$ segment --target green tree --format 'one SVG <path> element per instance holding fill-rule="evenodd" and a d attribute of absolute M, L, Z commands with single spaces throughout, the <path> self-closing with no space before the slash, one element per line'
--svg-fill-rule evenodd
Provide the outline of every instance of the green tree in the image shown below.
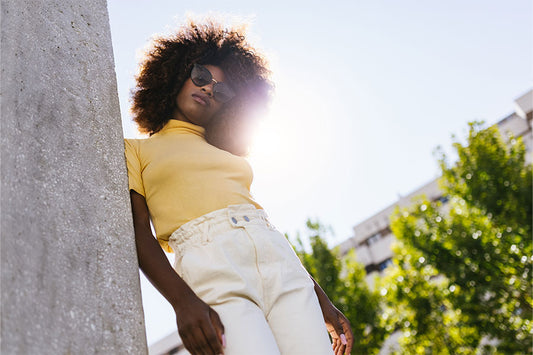
<path fill-rule="evenodd" d="M 398 354 L 475 354 L 477 345 L 481 338 L 476 329 L 464 323 L 464 314 L 454 308 L 448 299 L 450 292 L 455 292 L 455 287 L 451 286 L 447 278 L 439 274 L 434 267 L 426 263 L 426 259 L 420 251 L 401 242 L 397 242 L 393 247 L 394 256 L 393 265 L 387 268 L 385 276 L 376 281 L 376 286 L 385 300 L 384 310 L 382 317 L 385 326 L 389 331 L 396 330 L 401 331 Z"/>
<path fill-rule="evenodd" d="M 353 251 L 341 259 L 338 254 L 338 249 L 331 250 L 324 239 L 331 231 L 319 223 L 308 220 L 306 224 L 309 234 L 310 252 L 306 252 L 300 237 L 298 237 L 295 250 L 306 268 L 328 295 L 331 300 L 345 315 L 350 321 L 354 335 L 354 343 L 353 354 L 377 354 L 380 349 L 385 338 L 389 333 L 382 325 L 380 321 L 381 305 L 381 298 L 378 293 L 370 290 L 365 280 L 366 273 L 363 265 L 357 262 Z"/>
<path fill-rule="evenodd" d="M 321 235 L 327 235 L 331 232 L 317 221 L 313 222 L 309 218 L 306 222 L 306 226 L 309 233 L 309 240 L 311 249 L 311 253 L 306 253 L 301 238 L 297 239 L 298 247 L 296 251 L 302 262 L 305 267 L 330 298 L 338 293 L 339 288 L 341 285 L 340 274 L 342 266 L 341 261 L 337 256 L 337 253 L 329 248 L 326 241 Z"/>
<path fill-rule="evenodd" d="M 532 263 L 532 169 L 530 164 L 525 164 L 525 148 L 522 140 L 509 137 L 508 144 L 495 126 L 483 130 L 482 123 L 471 123 L 466 145 L 457 141 L 453 144 L 458 156 L 457 162 L 450 164 L 441 151 L 439 161 L 442 172 L 441 186 L 448 203 L 444 205 L 439 201 L 421 200 L 409 208 L 396 211 L 392 219 L 392 231 L 401 244 L 396 250 L 395 269 L 390 271 L 390 278 L 403 278 L 396 286 L 400 292 L 395 294 L 393 285 L 383 280 L 383 293 L 392 291 L 388 306 L 405 308 L 403 316 L 410 324 L 407 330 L 416 335 L 410 340 L 402 339 L 401 344 L 418 353 L 460 353 L 459 349 L 465 353 L 476 350 L 482 337 L 495 340 L 492 351 L 508 354 L 532 353 L 532 292 L 530 279 Z M 428 333 L 424 336 L 424 327 L 441 327 L 445 322 L 438 323 L 439 317 L 447 317 L 451 314 L 455 316 L 447 319 L 451 322 L 443 328 L 443 335 L 453 342 L 443 343 L 439 351 L 433 352 L 427 342 L 432 335 Z M 402 292 L 404 287 L 411 288 L 409 293 Z M 453 333 L 461 331 L 458 338 Z M 443 314 L 437 314 L 440 308 Z M 489 346 L 483 350 L 489 352 Z"/>

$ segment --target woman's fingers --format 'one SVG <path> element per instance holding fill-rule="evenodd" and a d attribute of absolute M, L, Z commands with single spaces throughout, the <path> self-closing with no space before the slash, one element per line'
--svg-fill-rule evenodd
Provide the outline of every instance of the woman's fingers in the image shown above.
<path fill-rule="evenodd" d="M 203 344 L 204 350 L 202 353 L 218 355 L 219 354 L 223 354 L 224 352 L 220 338 L 217 334 L 214 326 L 210 323 L 205 325 L 202 329 L 204 336 L 205 336 L 205 340 Z"/>
<path fill-rule="evenodd" d="M 200 327 L 195 328 L 185 333 L 182 337 L 183 343 L 187 350 L 189 350 L 193 354 L 213 354 L 210 350 L 209 353 L 206 349 L 206 340 L 204 335 Z"/>
<path fill-rule="evenodd" d="M 342 344 L 340 339 L 339 338 L 335 338 L 337 339 L 334 339 L 334 351 L 335 355 L 343 355 L 345 350 L 345 345 Z"/>
<path fill-rule="evenodd" d="M 335 350 L 335 355 L 344 355 L 345 353 L 346 346 L 343 344 L 342 343 L 340 339 L 337 339 L 337 346 Z"/>
<path fill-rule="evenodd" d="M 182 338 L 185 347 L 193 354 L 205 354 L 214 355 L 223 354 L 224 352 L 221 344 L 214 328 L 210 323 L 204 323 L 199 326 L 192 329 L 188 332 L 185 332 Z"/>
<path fill-rule="evenodd" d="M 226 342 L 224 332 L 224 327 L 222 323 L 218 314 L 211 307 L 210 309 L 210 315 L 211 323 L 213 326 L 215 330 L 218 339 L 222 348 L 226 348 Z"/>
<path fill-rule="evenodd" d="M 225 342 L 224 335 L 224 327 L 217 313 L 209 306 L 199 299 L 193 298 L 193 299 L 186 311 L 176 312 L 179 333 L 187 350 L 193 354 L 201 354 L 216 355 L 223 354 Z"/>
<path fill-rule="evenodd" d="M 333 347 L 335 355 L 339 355 L 350 354 L 352 349 L 353 341 L 353 337 L 350 324 L 348 320 L 341 312 L 334 308 L 334 311 L 328 314 L 328 329 L 332 337 L 333 341 Z"/>
<path fill-rule="evenodd" d="M 338 314 L 337 314 L 333 317 L 332 321 L 332 325 L 337 335 L 340 340 L 341 344 L 346 345 L 347 345 L 347 341 L 343 325 L 342 324 L 339 319 Z"/>
<path fill-rule="evenodd" d="M 343 331 L 344 339 L 346 342 L 346 348 L 345 353 L 347 354 L 351 354 L 353 343 L 353 336 L 350 323 L 349 322 L 347 318 L 341 313 L 339 316 L 339 321 L 343 327 Z"/>

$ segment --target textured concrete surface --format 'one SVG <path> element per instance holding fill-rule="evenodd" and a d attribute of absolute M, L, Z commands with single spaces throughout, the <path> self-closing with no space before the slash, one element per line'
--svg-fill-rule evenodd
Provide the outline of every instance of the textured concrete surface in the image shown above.
<path fill-rule="evenodd" d="M 102 0 L 1 0 L 1 7 L 0 161 L 1 283 L 1 354 L 146 354 L 146 347 L 137 262 L 134 243 L 116 83 L 106 2 Z"/>

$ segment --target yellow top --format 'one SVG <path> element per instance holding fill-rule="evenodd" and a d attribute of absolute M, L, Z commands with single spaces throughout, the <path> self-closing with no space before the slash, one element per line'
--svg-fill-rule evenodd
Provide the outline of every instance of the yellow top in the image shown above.
<path fill-rule="evenodd" d="M 183 224 L 207 213 L 233 205 L 249 203 L 261 208 L 251 197 L 250 188 L 253 177 L 251 167 L 245 159 L 210 145 L 204 138 L 204 128 L 187 122 L 171 119 L 160 131 L 146 139 L 125 139 L 125 150 L 129 180 L 129 188 L 137 192 L 145 197 L 157 238 L 164 251 L 173 252 L 168 243 L 169 236 Z"/>

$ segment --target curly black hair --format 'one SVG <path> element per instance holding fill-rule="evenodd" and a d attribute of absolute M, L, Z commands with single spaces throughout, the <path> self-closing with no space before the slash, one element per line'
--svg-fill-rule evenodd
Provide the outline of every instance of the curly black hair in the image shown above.
<path fill-rule="evenodd" d="M 200 24 L 190 20 L 172 35 L 154 38 L 136 77 L 136 86 L 132 91 L 132 105 L 131 112 L 140 132 L 152 135 L 162 129 L 171 117 L 176 107 L 176 98 L 185 81 L 189 78 L 193 63 L 219 66 L 224 72 L 226 80 L 236 92 L 236 96 L 221 109 L 206 127 L 206 140 L 213 145 L 237 155 L 246 155 L 250 142 L 249 130 L 257 119 L 266 109 L 270 100 L 273 86 L 269 79 L 270 74 L 265 57 L 257 52 L 247 41 L 241 29 L 227 28 L 215 20 L 211 19 Z"/>

